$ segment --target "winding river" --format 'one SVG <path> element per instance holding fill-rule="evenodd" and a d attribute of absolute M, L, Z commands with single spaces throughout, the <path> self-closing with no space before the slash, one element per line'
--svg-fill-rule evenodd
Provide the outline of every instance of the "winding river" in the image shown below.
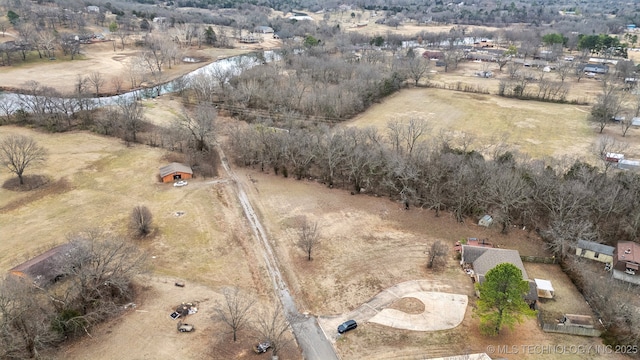
<path fill-rule="evenodd" d="M 86 107 L 86 103 L 91 108 L 113 105 L 121 101 L 129 101 L 133 99 L 144 99 L 178 91 L 189 87 L 193 79 L 200 75 L 204 74 L 230 70 L 233 75 L 237 75 L 243 71 L 262 63 L 260 57 L 255 54 L 245 54 L 219 60 L 210 63 L 176 79 L 153 87 L 133 90 L 122 94 L 105 97 L 96 97 L 83 99 Z M 21 94 L 9 92 L 0 92 L 0 109 L 4 115 L 13 113 L 21 109 L 27 112 L 33 111 L 28 104 L 36 102 L 37 96 Z M 263 54 L 263 59 L 268 62 L 278 59 L 278 55 L 273 51 L 265 51 Z M 47 98 L 54 106 L 49 106 L 55 108 L 55 104 L 63 104 L 64 98 Z"/>

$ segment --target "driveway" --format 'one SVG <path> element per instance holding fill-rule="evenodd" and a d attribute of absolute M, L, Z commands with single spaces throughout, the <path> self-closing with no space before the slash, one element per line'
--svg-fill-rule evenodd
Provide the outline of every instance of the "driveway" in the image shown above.
<path fill-rule="evenodd" d="M 458 326 L 464 318 L 468 302 L 467 295 L 455 294 L 452 286 L 438 281 L 424 280 L 414 280 L 395 285 L 383 291 L 361 306 L 350 312 L 335 316 L 321 316 L 318 320 L 328 338 L 333 342 L 338 338 L 337 326 L 348 319 L 355 319 L 359 324 L 370 322 L 401 329 L 417 331 L 433 331 L 449 329 Z M 398 299 L 410 297 L 423 302 L 425 310 L 419 314 L 411 314 L 398 310 L 386 308 Z"/>

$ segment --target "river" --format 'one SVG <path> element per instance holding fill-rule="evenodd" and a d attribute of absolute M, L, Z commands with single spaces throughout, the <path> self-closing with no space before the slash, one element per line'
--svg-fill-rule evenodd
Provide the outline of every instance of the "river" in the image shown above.
<path fill-rule="evenodd" d="M 91 108 L 113 105 L 122 101 L 129 101 L 132 99 L 140 99 L 151 98 L 160 95 L 176 92 L 189 87 L 193 79 L 199 75 L 221 71 L 231 70 L 233 75 L 237 75 L 242 71 L 261 64 L 263 60 L 255 54 L 246 54 L 223 59 L 212 62 L 180 77 L 171 81 L 152 87 L 134 90 L 117 95 L 105 97 L 99 97 L 83 98 L 84 106 Z M 56 108 L 55 104 L 61 104 L 67 99 L 56 97 L 39 96 L 21 94 L 9 92 L 0 92 L 0 115 L 4 115 L 11 114 L 21 109 L 27 112 L 33 112 L 34 110 L 30 104 L 38 103 L 37 98 L 51 102 L 48 107 L 54 112 Z M 268 62 L 273 61 L 279 58 L 278 54 L 273 51 L 264 51 L 262 58 Z M 78 104 L 76 111 L 80 109 Z"/>

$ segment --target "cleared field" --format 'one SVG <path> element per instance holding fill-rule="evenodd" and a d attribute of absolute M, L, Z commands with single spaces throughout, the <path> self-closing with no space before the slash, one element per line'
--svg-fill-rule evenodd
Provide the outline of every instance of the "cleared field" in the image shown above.
<path fill-rule="evenodd" d="M 131 208 L 137 205 L 145 205 L 151 210 L 158 232 L 152 239 L 139 240 L 139 245 L 150 254 L 150 276 L 139 279 L 140 289 L 136 310 L 131 310 L 120 318 L 99 326 L 93 330 L 94 337 L 82 339 L 79 343 L 64 347 L 59 354 L 51 354 L 51 358 L 70 359 L 114 359 L 127 348 L 127 358 L 174 359 L 177 351 L 192 359 L 217 358 L 245 358 L 254 354 L 249 349 L 255 338 L 249 333 L 244 333 L 237 344 L 229 346 L 223 323 L 212 319 L 214 303 L 221 298 L 220 287 L 238 286 L 255 295 L 260 307 L 270 304 L 270 286 L 259 257 L 254 252 L 240 210 L 230 196 L 228 184 L 222 179 L 210 184 L 211 179 L 192 179 L 186 187 L 178 188 L 158 182 L 157 173 L 167 152 L 142 145 L 127 147 L 118 140 L 81 132 L 58 134 L 45 134 L 22 128 L 3 126 L 0 130 L 0 137 L 6 134 L 24 134 L 32 137 L 49 151 L 49 159 L 42 168 L 33 168 L 27 173 L 47 175 L 51 180 L 48 186 L 29 192 L 13 192 L 0 187 L 0 272 L 5 273 L 12 267 L 66 240 L 67 235 L 88 228 L 101 228 L 116 234 L 125 234 Z M 201 302 L 200 312 L 192 317 L 197 329 L 195 334 L 177 334 L 174 321 L 167 316 L 180 302 Z M 288 358 L 299 357 L 297 349 L 291 348 L 283 353 Z M 0 184 L 13 176 L 4 170 L 0 174 Z M 175 287 L 172 282 L 179 279 L 188 285 L 183 289 Z"/>
<path fill-rule="evenodd" d="M 588 107 L 562 104 L 545 103 L 503 98 L 492 95 L 476 94 L 437 89 L 414 88 L 401 91 L 373 106 L 346 124 L 350 126 L 364 127 L 373 126 L 383 131 L 391 120 L 407 121 L 412 117 L 424 119 L 430 128 L 429 139 L 440 139 L 443 131 L 454 139 L 460 138 L 463 133 L 471 136 L 475 139 L 471 147 L 479 149 L 502 143 L 519 152 L 538 158 L 547 156 L 560 157 L 567 155 L 581 158 L 592 159 L 591 149 L 598 135 L 587 121 Z"/>
<path fill-rule="evenodd" d="M 531 234 L 515 229 L 507 235 L 502 235 L 495 229 L 487 229 L 477 226 L 471 218 L 466 224 L 458 224 L 448 214 L 436 219 L 433 212 L 418 209 L 404 210 L 401 204 L 382 198 L 361 195 L 353 196 L 346 191 L 331 189 L 315 182 L 286 179 L 248 169 L 240 169 L 249 195 L 267 227 L 281 265 L 285 268 L 289 283 L 301 310 L 317 315 L 327 316 L 346 313 L 360 306 L 383 289 L 407 280 L 433 280 L 452 285 L 452 292 L 469 296 L 469 304 L 462 324 L 454 329 L 434 332 L 417 332 L 397 329 L 367 322 L 360 324 L 356 330 L 339 337 L 335 344 L 342 359 L 407 359 L 428 358 L 486 351 L 489 345 L 516 345 L 520 351 L 523 345 L 543 344 L 584 345 L 599 343 L 598 339 L 574 337 L 541 332 L 534 317 L 511 331 L 506 329 L 496 339 L 479 336 L 477 318 L 473 317 L 474 295 L 470 278 L 463 273 L 454 257 L 453 244 L 462 237 L 483 237 L 503 247 L 516 248 L 524 254 L 541 254 L 541 240 Z M 295 225 L 298 218 L 303 215 L 312 221 L 317 221 L 322 235 L 322 241 L 310 262 L 296 245 Z M 585 305 L 584 300 L 557 267 L 539 267 L 534 263 L 530 276 L 558 279 L 559 304 L 566 307 L 578 304 Z M 452 245 L 452 251 L 448 266 L 443 272 L 435 273 L 425 267 L 428 246 L 438 239 Z M 524 354 L 509 354 L 509 359 L 554 359 L 558 355 Z M 568 359 L 583 359 L 581 354 L 564 355 Z M 597 358 L 619 359 L 613 354 Z"/>

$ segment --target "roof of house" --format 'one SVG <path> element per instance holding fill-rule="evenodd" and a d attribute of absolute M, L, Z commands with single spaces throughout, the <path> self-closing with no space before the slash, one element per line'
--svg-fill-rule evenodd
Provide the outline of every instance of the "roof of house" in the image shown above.
<path fill-rule="evenodd" d="M 602 254 L 609 255 L 613 256 L 613 255 L 615 248 L 611 246 L 606 245 L 590 241 L 582 240 L 578 240 L 577 244 L 577 248 L 589 250 Z"/>
<path fill-rule="evenodd" d="M 19 275 L 25 275 L 30 277 L 35 281 L 37 281 L 43 285 L 47 282 L 53 280 L 58 274 L 54 271 L 57 267 L 57 262 L 60 257 L 70 249 L 71 244 L 67 243 L 55 247 L 9 270 L 9 272 Z"/>
<path fill-rule="evenodd" d="M 160 168 L 160 176 L 163 177 L 178 172 L 193 174 L 193 173 L 192 169 L 188 166 L 183 164 L 174 162 L 168 165 L 164 166 Z"/>
<path fill-rule="evenodd" d="M 274 29 L 268 26 L 256 26 L 254 30 L 256 31 L 265 32 L 270 32 L 270 33 L 274 32 Z"/>
<path fill-rule="evenodd" d="M 640 244 L 634 242 L 628 241 L 622 241 L 617 243 L 617 253 L 618 261 L 630 262 L 634 262 L 640 264 Z"/>
<path fill-rule="evenodd" d="M 529 279 L 518 251 L 509 249 L 501 249 L 462 245 L 462 258 L 463 262 L 472 264 L 475 273 L 482 275 L 486 274 L 491 269 L 497 265 L 503 263 L 511 263 L 521 270 L 523 279 Z"/>

